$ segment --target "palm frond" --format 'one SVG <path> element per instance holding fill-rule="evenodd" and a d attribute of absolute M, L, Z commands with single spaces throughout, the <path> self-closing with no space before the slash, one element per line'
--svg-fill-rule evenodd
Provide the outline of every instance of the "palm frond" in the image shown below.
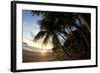
<path fill-rule="evenodd" d="M 42 44 L 46 45 L 47 44 L 49 39 L 51 36 L 49 33 L 47 33 L 44 39 Z"/>
<path fill-rule="evenodd" d="M 46 35 L 46 31 L 42 31 L 42 30 L 34 37 L 33 41 L 35 41 L 39 40 L 39 39 L 44 37 Z"/>
<path fill-rule="evenodd" d="M 71 43 L 72 37 L 71 35 L 70 37 L 68 37 L 63 46 L 67 48 Z"/>
<path fill-rule="evenodd" d="M 46 13 L 44 12 L 40 11 L 42 12 L 36 11 L 31 11 L 33 16 L 35 15 L 39 16 L 40 15 L 44 15 Z"/>
<path fill-rule="evenodd" d="M 59 45 L 59 41 L 60 41 L 58 37 L 57 36 L 59 35 L 54 34 L 52 38 L 53 47 L 58 47 Z"/>

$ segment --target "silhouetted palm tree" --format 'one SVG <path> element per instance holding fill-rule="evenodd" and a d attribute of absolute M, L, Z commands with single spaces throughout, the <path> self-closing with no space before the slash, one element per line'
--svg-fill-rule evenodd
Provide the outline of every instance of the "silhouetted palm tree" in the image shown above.
<path fill-rule="evenodd" d="M 78 49 L 82 48 L 82 46 L 79 46 L 81 40 L 84 40 L 84 43 L 86 43 L 87 49 L 90 48 L 90 39 L 89 41 L 90 37 L 90 33 L 88 29 L 87 31 L 87 29 L 81 22 L 81 20 L 78 16 L 78 14 L 70 13 L 66 13 L 58 12 L 60 13 L 56 12 L 44 12 L 32 11 L 33 15 L 35 14 L 40 15 L 44 18 L 43 19 L 39 21 L 39 25 L 41 30 L 40 31 L 35 37 L 34 40 L 36 41 L 41 38 L 44 38 L 43 43 L 43 44 L 47 44 L 48 40 L 50 40 L 51 37 L 53 45 L 53 50 L 57 49 L 58 47 L 62 48 L 65 53 L 70 57 L 72 57 L 68 52 L 70 51 L 66 51 L 67 47 L 67 46 L 65 46 L 66 41 L 67 42 L 70 37 L 73 37 L 73 39 L 70 39 L 69 42 L 72 40 L 74 40 L 74 42 Z M 77 31 L 77 32 L 79 34 L 75 35 L 73 27 L 75 27 Z M 80 25 L 77 25 L 77 22 L 76 24 L 75 19 L 77 19 Z M 65 43 L 63 44 L 62 43 L 61 39 L 62 38 L 63 38 Z M 77 38 L 77 35 L 82 37 L 81 39 Z M 84 16 L 86 14 L 81 15 L 83 14 L 79 14 L 80 16 Z M 66 45 L 70 44 L 68 43 L 66 44 Z M 61 38 L 59 38 L 60 35 Z"/>
<path fill-rule="evenodd" d="M 51 17 L 47 18 L 47 16 L 45 17 L 41 20 L 39 22 L 40 29 L 41 29 L 39 33 L 35 36 L 34 40 L 36 41 L 41 38 L 44 38 L 43 43 L 44 44 L 46 45 L 47 43 L 50 39 L 51 37 L 53 45 L 53 50 L 56 49 L 54 47 L 58 48 L 56 47 L 58 47 L 62 48 L 65 53 L 69 56 L 71 56 L 64 50 L 66 49 L 62 46 L 61 42 L 62 43 L 60 40 L 59 36 L 61 36 L 65 41 L 66 39 L 66 38 L 68 35 L 69 34 L 65 33 L 65 30 L 64 32 L 61 26 L 62 25 L 57 25 L 56 21 L 55 23 L 56 19 L 53 17 Z M 62 36 L 65 35 L 66 37 Z"/>

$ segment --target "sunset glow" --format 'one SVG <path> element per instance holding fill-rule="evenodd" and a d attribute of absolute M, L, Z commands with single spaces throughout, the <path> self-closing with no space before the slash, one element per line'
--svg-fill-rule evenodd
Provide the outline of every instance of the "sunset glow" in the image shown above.
<path fill-rule="evenodd" d="M 44 55 L 48 52 L 47 51 L 46 49 L 42 50 L 41 49 L 41 54 Z"/>
<path fill-rule="evenodd" d="M 41 41 L 35 42 L 29 40 L 24 38 L 24 42 L 25 42 L 30 46 L 35 47 L 39 49 L 45 48 L 46 49 L 52 49 L 52 47 L 53 47 L 51 43 L 49 43 L 45 46 L 44 44 L 43 46 Z M 43 51 L 44 53 L 44 50 Z"/>

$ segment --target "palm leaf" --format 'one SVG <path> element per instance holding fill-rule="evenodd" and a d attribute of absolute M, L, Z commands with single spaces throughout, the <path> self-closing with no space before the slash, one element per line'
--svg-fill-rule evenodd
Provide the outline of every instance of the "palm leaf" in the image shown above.
<path fill-rule="evenodd" d="M 46 35 L 46 31 L 41 31 L 34 37 L 33 41 L 35 41 L 39 40 L 39 39 L 44 37 Z"/>
<path fill-rule="evenodd" d="M 42 44 L 46 45 L 48 41 L 51 36 L 49 33 L 47 33 L 44 39 Z"/>
<path fill-rule="evenodd" d="M 59 35 L 54 34 L 52 38 L 53 47 L 58 47 L 59 45 L 59 41 L 60 41 L 58 37 L 57 36 Z"/>

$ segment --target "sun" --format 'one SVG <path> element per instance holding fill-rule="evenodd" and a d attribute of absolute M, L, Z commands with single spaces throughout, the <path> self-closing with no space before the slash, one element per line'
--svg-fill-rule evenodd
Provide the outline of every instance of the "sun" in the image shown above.
<path fill-rule="evenodd" d="M 43 53 L 44 53 L 48 52 L 45 50 L 40 51 Z"/>
<path fill-rule="evenodd" d="M 46 49 L 42 49 L 41 52 L 42 55 L 46 55 L 47 51 Z"/>

